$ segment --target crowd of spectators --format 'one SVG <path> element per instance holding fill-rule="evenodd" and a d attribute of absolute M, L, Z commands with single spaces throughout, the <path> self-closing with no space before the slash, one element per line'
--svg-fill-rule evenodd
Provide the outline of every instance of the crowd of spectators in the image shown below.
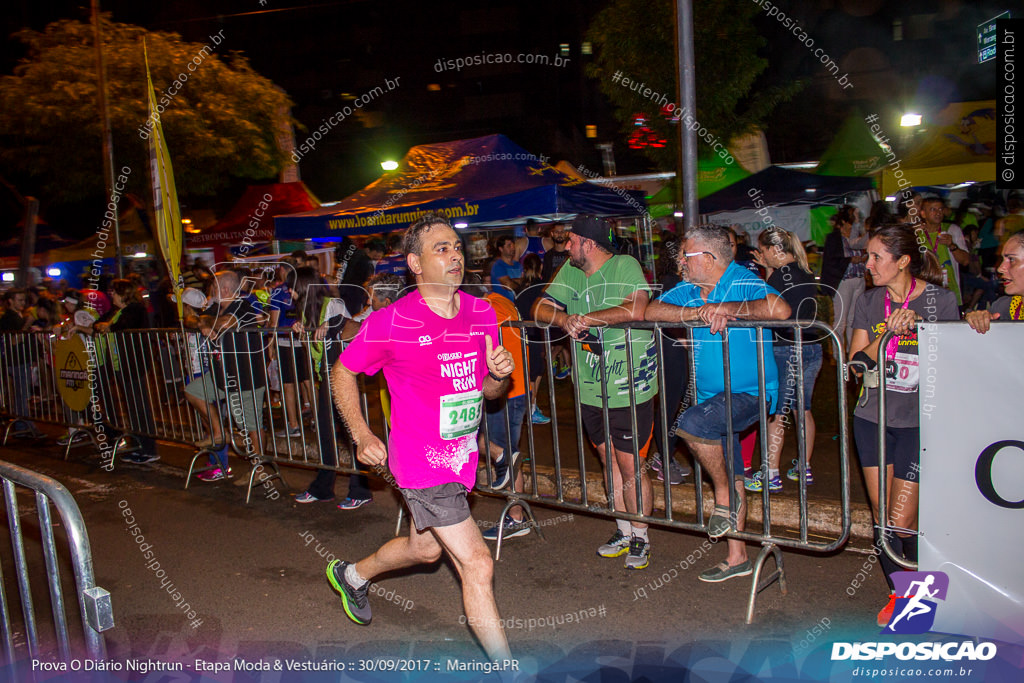
<path fill-rule="evenodd" d="M 466 280 L 471 293 L 488 299 L 502 321 L 534 321 L 563 331 L 557 336 L 532 328 L 508 397 L 488 403 L 486 450 L 493 462 L 496 488 L 523 486 L 516 467 L 522 422 L 550 423 L 537 402 L 547 370 L 576 384 L 585 432 L 611 476 L 610 502 L 620 512 L 650 514 L 653 499 L 649 470 L 675 485 L 692 472 L 685 454 L 698 460 L 713 482 L 715 507 L 707 526 L 713 538 L 744 529 L 746 491 L 776 493 L 783 489 L 780 460 L 787 426 L 801 419 L 803 439 L 787 478 L 811 486 L 815 433 L 812 392 L 823 361 L 822 337 L 779 329 L 759 341 L 752 330 L 726 327 L 736 319 L 813 321 L 824 298 L 832 301 L 832 328 L 864 375 L 852 428 L 873 512 L 877 501 L 877 393 L 882 385 L 889 393 L 886 431 L 894 482 L 888 494 L 913 500 L 889 521 L 901 530 L 888 543 L 910 561 L 916 559 L 916 473 L 919 462 L 916 374 L 916 323 L 927 309 L 935 320 L 965 320 L 981 334 L 992 322 L 1024 318 L 1024 203 L 1011 195 L 1001 216 L 989 202 L 964 202 L 954 210 L 940 198 L 914 196 L 891 215 L 884 203 L 875 204 L 865 219 L 854 206 L 843 206 L 833 215 L 816 277 L 803 244 L 794 234 L 776 226 L 755 235 L 720 226 L 699 226 L 682 235 L 659 234 L 657 278 L 642 269 L 631 233 L 592 216 L 543 226 L 528 221 L 521 235 L 497 234 L 490 242 L 490 259 Z M 108 433 L 120 437 L 118 411 L 130 413 L 138 447 L 127 458 L 141 464 L 158 458 L 144 359 L 127 331 L 179 327 L 189 330 L 186 396 L 208 436 L 195 445 L 210 454 L 209 467 L 196 476 L 207 482 L 232 475 L 226 453 L 232 431 L 244 435 L 248 444 L 264 444 L 266 416 L 279 408 L 281 429 L 269 438 L 297 439 L 315 425 L 323 464 L 338 463 L 337 444 L 346 432 L 330 407 L 328 370 L 370 311 L 392 305 L 409 286 L 397 234 L 339 244 L 331 260 L 318 253 L 294 252 L 272 266 L 242 260 L 213 273 L 199 260 L 184 265 L 181 321 L 169 280 L 149 272 L 118 279 L 108 276 L 80 291 L 55 282 L 3 292 L 0 331 L 32 331 L 95 339 L 102 380 L 97 388 Z M 46 362 L 29 363 L 20 338 L 9 336 L 0 348 L 12 388 L 8 402 L 17 416 L 28 416 L 31 401 L 57 401 L 45 392 Z M 626 556 L 626 568 L 646 568 L 651 546 L 645 524 L 620 520 L 612 537 L 597 550 L 602 557 Z M 661 331 L 665 386 L 658 387 L 654 334 L 607 327 L 638 320 L 707 323 L 707 327 Z M 726 560 L 700 574 L 703 581 L 717 582 L 752 573 L 744 543 L 730 538 Z M 334 498 L 335 472 L 326 468 L 296 500 L 303 504 Z M 373 500 L 365 476 L 355 475 L 340 509 L 353 510 Z M 668 441 L 653 429 L 657 392 L 666 392 Z M 732 417 L 725 414 L 726 377 L 719 340 L 728 333 Z M 887 367 L 874 368 L 880 338 L 887 329 L 899 335 L 887 348 Z M 502 523 L 508 536 L 530 532 L 515 510 Z M 753 464 L 756 439 L 767 439 L 768 463 Z M 28 438 L 40 436 L 32 422 L 21 420 L 15 433 Z M 522 337 L 512 332 L 502 345 L 519 350 Z M 762 409 L 770 416 L 765 434 L 757 434 Z"/>

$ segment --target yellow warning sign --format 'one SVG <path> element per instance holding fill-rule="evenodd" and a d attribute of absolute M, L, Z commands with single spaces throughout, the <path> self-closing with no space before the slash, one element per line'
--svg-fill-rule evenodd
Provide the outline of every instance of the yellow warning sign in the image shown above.
<path fill-rule="evenodd" d="M 58 341 L 55 346 L 55 369 L 57 373 L 57 386 L 64 403 L 69 409 L 76 411 L 84 411 L 88 405 L 91 395 L 88 376 L 87 357 L 85 346 L 81 338 L 76 335 L 69 339 Z"/>

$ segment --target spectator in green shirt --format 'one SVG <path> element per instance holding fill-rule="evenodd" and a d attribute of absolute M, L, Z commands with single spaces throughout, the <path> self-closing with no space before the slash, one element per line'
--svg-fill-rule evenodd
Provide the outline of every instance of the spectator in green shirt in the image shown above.
<path fill-rule="evenodd" d="M 656 352 L 651 331 L 610 329 L 605 326 L 643 320 L 650 292 L 639 263 L 629 255 L 616 255 L 610 223 L 597 217 L 580 215 L 573 221 L 568 248 L 570 256 L 533 308 L 536 322 L 558 325 L 577 343 L 577 364 L 573 371 L 581 402 L 581 418 L 605 468 L 611 466 L 613 489 L 608 496 L 616 510 L 648 515 L 652 512 L 652 486 L 645 467 L 637 471 L 636 462 L 644 463 L 653 430 L 653 400 L 657 391 Z M 625 568 L 642 569 L 648 566 L 650 547 L 647 524 L 618 520 L 614 536 L 596 552 L 603 557 L 617 557 L 627 554 Z M 609 435 L 604 432 L 604 405 L 608 411 Z M 606 457 L 607 444 L 612 444 L 613 457 Z M 635 406 L 635 424 L 630 398 Z M 634 448 L 640 457 L 634 460 Z"/>

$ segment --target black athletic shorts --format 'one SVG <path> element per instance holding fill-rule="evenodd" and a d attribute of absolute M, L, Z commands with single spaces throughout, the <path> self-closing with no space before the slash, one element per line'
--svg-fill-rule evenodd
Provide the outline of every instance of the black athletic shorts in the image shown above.
<path fill-rule="evenodd" d="M 625 452 L 633 452 L 633 431 L 631 411 L 629 407 L 609 409 L 608 415 L 612 446 L 616 449 Z M 601 407 L 581 405 L 581 416 L 586 434 L 595 445 L 605 444 L 604 422 Z M 638 448 L 642 451 L 653 434 L 653 399 L 636 406 L 637 432 Z"/>

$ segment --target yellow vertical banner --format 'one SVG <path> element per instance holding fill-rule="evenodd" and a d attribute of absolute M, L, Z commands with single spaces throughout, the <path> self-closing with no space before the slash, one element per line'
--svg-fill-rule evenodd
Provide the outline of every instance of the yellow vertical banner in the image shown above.
<path fill-rule="evenodd" d="M 183 287 L 183 280 L 181 274 L 181 261 L 183 236 L 179 205 L 174 180 L 172 166 L 156 103 L 156 98 L 148 63 L 148 55 L 144 41 L 144 56 L 147 75 L 149 116 L 154 125 L 149 141 L 150 162 L 156 224 L 155 234 L 158 241 L 169 272 L 176 299 L 179 318 L 182 314 L 181 294 Z"/>

